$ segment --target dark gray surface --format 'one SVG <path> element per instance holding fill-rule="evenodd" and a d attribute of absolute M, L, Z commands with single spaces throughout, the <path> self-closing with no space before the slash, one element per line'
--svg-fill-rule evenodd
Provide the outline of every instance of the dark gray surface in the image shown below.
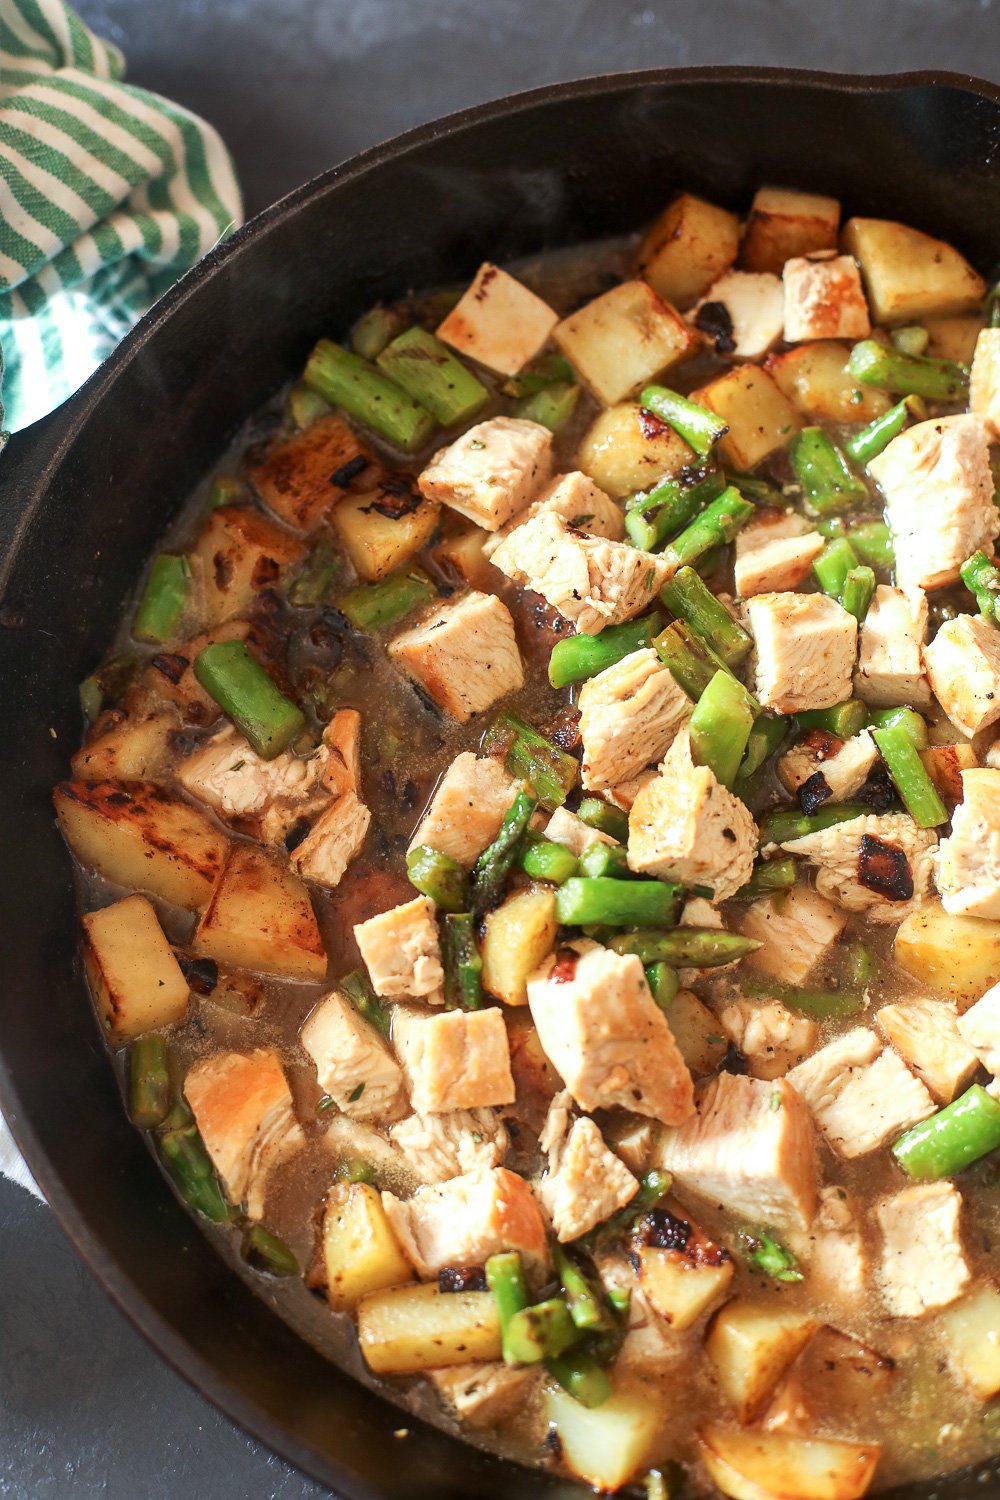
<path fill-rule="evenodd" d="M 838 4 L 777 0 L 462 0 L 79 0 L 84 19 L 125 48 L 131 80 L 170 95 L 212 119 L 231 143 L 251 213 L 323 168 L 407 126 L 484 98 L 558 79 L 639 66 L 750 62 L 877 72 L 936 67 L 1000 78 L 1000 32 L 993 0 L 839 0 Z M 16 1500 L 314 1500 L 325 1492 L 241 1435 L 147 1349 L 80 1266 L 46 1210 L 20 1189 L 0 1180 L 0 1497 Z M 649 207 L 660 206 L 654 183 Z"/>

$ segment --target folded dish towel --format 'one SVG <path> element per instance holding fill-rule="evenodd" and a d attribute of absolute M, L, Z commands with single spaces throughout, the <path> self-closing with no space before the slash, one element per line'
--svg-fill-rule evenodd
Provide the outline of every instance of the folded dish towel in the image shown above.
<path fill-rule="evenodd" d="M 123 83 L 124 61 L 118 49 L 95 36 L 61 0 L 0 0 L 0 437 L 43 416 L 70 395 L 92 373 L 141 314 L 187 269 L 242 221 L 241 197 L 226 148 L 213 128 L 183 108 L 145 90 Z M 0 1173 L 38 1192 L 0 1118 Z"/>
<path fill-rule="evenodd" d="M 0 0 L 0 400 L 0 427 L 15 431 L 59 405 L 94 371 L 136 319 L 187 269 L 242 220 L 241 198 L 227 150 L 213 127 L 176 104 L 122 81 L 125 63 L 118 48 L 100 39 L 60 0 Z"/>

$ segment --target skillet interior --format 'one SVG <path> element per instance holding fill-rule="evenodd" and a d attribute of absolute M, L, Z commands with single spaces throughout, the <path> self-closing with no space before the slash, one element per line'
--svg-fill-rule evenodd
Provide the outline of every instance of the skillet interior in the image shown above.
<path fill-rule="evenodd" d="M 0 668 L 5 712 L 0 925 L 7 964 L 0 1000 L 0 1098 L 32 1168 L 70 1237 L 111 1294 L 172 1363 L 246 1428 L 351 1499 L 577 1494 L 575 1487 L 526 1473 L 411 1421 L 406 1443 L 392 1437 L 401 1413 L 371 1397 L 307 1347 L 220 1262 L 169 1192 L 140 1138 L 125 1118 L 75 959 L 75 914 L 69 863 L 51 815 L 50 792 L 80 734 L 76 685 L 104 651 L 141 566 L 169 518 L 239 422 L 297 369 L 318 333 L 338 334 L 372 301 L 467 275 L 484 255 L 497 260 L 639 226 L 681 185 L 738 206 L 764 181 L 840 195 L 850 211 L 897 217 L 953 240 L 987 273 L 996 254 L 1000 185 L 992 166 L 1000 137 L 1000 92 L 985 84 L 921 75 L 877 81 L 739 69 L 633 75 L 544 90 L 427 127 L 318 180 L 278 205 L 185 280 L 65 409 L 12 443 L 0 466 Z M 1000 1493 L 1000 1464 L 947 1482 L 949 1497 Z M 933 1483 L 906 1493 L 930 1497 Z"/>

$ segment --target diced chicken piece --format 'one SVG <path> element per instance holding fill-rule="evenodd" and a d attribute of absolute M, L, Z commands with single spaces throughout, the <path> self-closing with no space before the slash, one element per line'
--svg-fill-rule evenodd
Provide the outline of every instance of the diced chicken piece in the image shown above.
<path fill-rule="evenodd" d="M 957 1028 L 962 1038 L 974 1051 L 987 1069 L 995 1078 L 1000 1076 L 1000 983 L 989 990 L 957 1020 Z"/>
<path fill-rule="evenodd" d="M 362 849 L 371 821 L 371 812 L 353 791 L 348 791 L 331 803 L 315 822 L 307 835 L 293 850 L 290 856 L 291 863 L 303 878 L 332 888 L 338 885 L 351 861 Z"/>
<path fill-rule="evenodd" d="M 652 999 L 640 960 L 633 955 L 623 956 L 592 943 L 582 942 L 557 951 L 528 981 L 528 1001 L 542 1047 L 578 1105 L 585 1110 L 619 1106 L 670 1124 L 679 1124 L 692 1112 L 693 1085 L 664 1015 Z"/>
<path fill-rule="evenodd" d="M 583 743 L 582 782 L 587 790 L 604 789 L 629 780 L 662 760 L 681 727 L 689 720 L 694 704 L 650 646 L 635 651 L 583 684 L 578 700 L 580 737 Z"/>
<path fill-rule="evenodd" d="M 991 327 L 980 330 L 976 342 L 970 377 L 969 398 L 970 410 L 984 420 L 994 441 L 1000 436 L 1000 329 Z"/>
<path fill-rule="evenodd" d="M 489 558 L 512 531 L 544 512 L 560 516 L 571 528 L 620 542 L 625 536 L 624 513 L 618 504 L 585 473 L 576 470 L 555 477 L 529 506 L 500 531 L 489 536 L 484 545 L 484 555 Z"/>
<path fill-rule="evenodd" d="M 884 1048 L 878 1035 L 864 1027 L 858 1027 L 832 1041 L 790 1071 L 786 1078 L 808 1105 L 834 1150 L 845 1159 L 857 1158 L 879 1148 L 902 1131 L 935 1112 L 935 1103 L 928 1091 L 891 1048 Z"/>
<path fill-rule="evenodd" d="M 473 1013 L 457 1010 L 431 1015 L 400 1006 L 393 1012 L 392 1041 L 405 1073 L 414 1110 L 421 1115 L 480 1109 L 513 1103 L 515 1096 L 507 1031 L 500 1009 L 493 1006 Z"/>
<path fill-rule="evenodd" d="M 419 477 L 418 486 L 426 498 L 443 503 L 489 531 L 496 531 L 527 506 L 552 475 L 552 433 L 540 424 L 502 415 L 474 425 L 450 445 L 438 451 Z"/>
<path fill-rule="evenodd" d="M 818 1034 L 816 1024 L 809 1017 L 794 1013 L 778 1000 L 771 999 L 736 1000 L 724 1006 L 719 1017 L 720 1023 L 736 1048 L 746 1057 L 751 1075 L 764 1080 L 772 1080 L 783 1075 L 809 1055 L 815 1045 Z"/>
<path fill-rule="evenodd" d="M 249 1054 L 217 1053 L 194 1064 L 184 1080 L 184 1093 L 207 1151 L 230 1200 L 235 1206 L 245 1202 L 248 1217 L 258 1221 L 263 1215 L 267 1180 L 270 1172 L 305 1144 L 305 1137 L 295 1117 L 292 1098 L 278 1054 L 274 1049 L 259 1049 Z"/>
<path fill-rule="evenodd" d="M 716 280 L 687 317 L 712 341 L 717 352 L 741 359 L 755 359 L 767 353 L 782 337 L 784 317 L 784 295 L 781 281 L 776 275 L 733 270 Z"/>
<path fill-rule="evenodd" d="M 595 1251 L 594 1262 L 603 1285 L 607 1290 L 628 1294 L 627 1326 L 625 1336 L 616 1358 L 615 1369 L 619 1372 L 632 1371 L 647 1377 L 651 1370 L 658 1370 L 674 1362 L 689 1349 L 687 1341 L 673 1329 L 667 1320 L 654 1311 L 625 1252 L 619 1248 L 603 1247 Z"/>
<path fill-rule="evenodd" d="M 942 840 L 938 850 L 935 874 L 944 909 L 951 914 L 995 919 L 1000 918 L 1000 770 L 984 767 L 962 772 L 963 799 L 954 810 L 951 836 Z"/>
<path fill-rule="evenodd" d="M 491 1255 L 506 1250 L 519 1250 L 530 1266 L 547 1266 L 549 1258 L 545 1222 L 532 1190 L 523 1178 L 503 1167 L 463 1174 L 442 1184 L 422 1187 L 406 1202 L 385 1191 L 381 1199 L 391 1225 L 408 1259 L 422 1278 L 432 1277 L 445 1267 L 482 1266 Z"/>
<path fill-rule="evenodd" d="M 492 1428 L 512 1418 L 526 1403 L 537 1385 L 539 1377 L 537 1366 L 511 1367 L 500 1361 L 486 1363 L 468 1364 L 428 1371 L 428 1378 L 441 1399 L 453 1412 L 463 1426 L 478 1430 Z"/>
<path fill-rule="evenodd" d="M 936 1182 L 911 1186 L 880 1203 L 875 1212 L 883 1238 L 880 1266 L 882 1297 L 891 1316 L 916 1318 L 954 1302 L 968 1286 L 971 1276 L 960 1238 L 961 1195 L 950 1182 Z"/>
<path fill-rule="evenodd" d="M 615 844 L 616 840 L 609 835 L 584 823 L 579 817 L 564 807 L 560 807 L 553 812 L 544 831 L 545 837 L 550 841 L 561 844 L 578 857 L 588 848 L 597 843 Z"/>
<path fill-rule="evenodd" d="M 360 748 L 361 714 L 355 709 L 340 709 L 335 711 L 323 734 L 322 743 L 326 751 L 326 761 L 323 771 L 323 784 L 334 797 L 340 797 L 349 792 L 361 793 Z"/>
<path fill-rule="evenodd" d="M 858 265 L 851 255 L 831 255 L 824 251 L 815 255 L 790 258 L 783 267 L 785 340 L 790 344 L 816 339 L 864 339 L 872 329 Z"/>
<path fill-rule="evenodd" d="M 512 617 L 503 602 L 492 594 L 471 591 L 432 610 L 415 626 L 394 637 L 387 647 L 389 656 L 446 712 L 462 723 L 486 709 L 501 698 L 523 687 L 524 675 Z"/>
<path fill-rule="evenodd" d="M 710 768 L 693 764 L 687 730 L 678 734 L 662 764 L 659 775 L 639 792 L 630 811 L 628 861 L 632 871 L 712 888 L 715 903 L 728 899 L 749 879 L 757 847 L 757 827 L 746 805 L 720 784 Z"/>
<path fill-rule="evenodd" d="M 262 760 L 235 727 L 228 726 L 184 758 L 177 767 L 177 778 L 188 793 L 227 820 L 247 823 L 268 842 L 278 844 L 299 819 L 312 817 L 329 799 L 323 780 L 327 756 L 318 752 L 304 758 L 287 751 L 270 760 Z"/>
<path fill-rule="evenodd" d="M 575 311 L 557 325 L 552 336 L 586 385 L 603 405 L 609 406 L 624 399 L 690 351 L 697 338 L 674 308 L 641 279 L 621 282 Z"/>
<path fill-rule="evenodd" d="M 412 1114 L 390 1128 L 390 1138 L 411 1166 L 422 1183 L 440 1183 L 462 1174 L 499 1166 L 509 1146 L 508 1131 L 493 1109 L 455 1110 L 446 1114 Z"/>
<path fill-rule="evenodd" d="M 905 589 L 879 584 L 876 589 L 866 617 L 860 626 L 858 663 L 854 679 L 854 689 L 857 696 L 872 707 L 892 707 L 905 704 L 921 710 L 931 707 L 931 694 L 924 672 L 922 653 L 928 630 L 928 606 L 924 590 L 916 586 Z"/>
<path fill-rule="evenodd" d="M 756 595 L 748 602 L 747 613 L 756 648 L 756 693 L 762 704 L 785 714 L 830 707 L 850 697 L 857 644 L 857 620 L 827 595 L 781 592 Z"/>
<path fill-rule="evenodd" d="M 538 354 L 558 321 L 558 315 L 540 298 L 522 283 L 501 268 L 487 262 L 480 266 L 471 285 L 437 329 L 437 337 L 468 357 L 501 374 L 513 376 Z"/>
<path fill-rule="evenodd" d="M 551 1220 L 559 1242 L 573 1241 L 631 1202 L 640 1184 L 618 1156 L 608 1148 L 595 1121 L 588 1116 L 572 1119 L 570 1094 L 564 1092 L 553 1100 L 539 1143 L 548 1158 L 547 1169 L 536 1185 L 537 1196 Z"/>
<path fill-rule="evenodd" d="M 749 966 L 783 982 L 802 985 L 816 966 L 835 946 L 846 923 L 846 915 L 829 901 L 808 887 L 797 885 L 791 889 L 751 903 L 740 925 L 741 934 L 761 942 L 762 946 L 744 960 Z"/>
<path fill-rule="evenodd" d="M 855 1311 L 866 1295 L 869 1271 L 868 1261 L 855 1200 L 842 1186 L 828 1185 L 820 1189 L 818 1211 L 807 1232 L 790 1237 L 789 1246 L 806 1267 L 808 1292 L 818 1301 L 829 1301 Z"/>
<path fill-rule="evenodd" d="M 667 560 L 624 543 L 586 534 L 570 527 L 562 517 L 544 509 L 532 520 L 514 529 L 492 556 L 493 564 L 516 582 L 542 596 L 548 604 L 583 633 L 597 634 L 607 626 L 629 620 L 649 607 L 674 569 Z"/>
<path fill-rule="evenodd" d="M 942 623 L 932 643 L 923 650 L 924 666 L 933 692 L 949 720 L 968 738 L 1000 720 L 1000 632 L 992 622 L 981 615 L 960 615 Z"/>
<path fill-rule="evenodd" d="M 896 583 L 903 588 L 917 586 L 931 590 L 958 580 L 960 565 L 980 547 L 992 556 L 997 515 L 993 500 L 994 484 L 989 463 L 989 433 L 982 418 L 968 413 L 921 422 L 899 434 L 868 466 L 885 496 L 885 512 L 894 540 Z"/>
<path fill-rule="evenodd" d="M 879 753 L 869 731 L 865 730 L 845 741 L 823 730 L 811 730 L 777 761 L 777 774 L 789 792 L 796 793 L 805 788 L 804 800 L 825 801 L 841 802 L 849 800 L 858 792 L 879 760 Z"/>
<path fill-rule="evenodd" d="M 734 581 L 737 594 L 743 599 L 762 594 L 794 590 L 808 577 L 812 564 L 825 545 L 825 539 L 795 512 L 764 509 L 746 526 L 737 533 L 735 545 Z"/>
<path fill-rule="evenodd" d="M 338 1164 L 359 1158 L 365 1161 L 379 1179 L 394 1183 L 401 1182 L 408 1188 L 415 1189 L 422 1181 L 399 1149 L 388 1139 L 371 1125 L 345 1114 L 334 1114 L 321 1138 L 323 1143 L 335 1158 Z"/>
<path fill-rule="evenodd" d="M 824 830 L 782 843 L 783 850 L 809 860 L 817 868 L 816 887 L 820 894 L 833 900 L 850 911 L 865 911 L 871 921 L 899 923 L 929 896 L 938 842 L 935 830 L 922 829 L 906 814 L 869 814 L 834 825 Z"/>
<path fill-rule="evenodd" d="M 979 1060 L 972 1044 L 963 1035 L 956 1007 L 947 1001 L 930 998 L 915 998 L 884 1006 L 878 1010 L 875 1019 L 882 1032 L 939 1103 L 948 1104 L 970 1083 L 978 1068 Z"/>
<path fill-rule="evenodd" d="M 817 1173 L 814 1126 L 807 1105 L 785 1078 L 768 1082 L 722 1072 L 706 1086 L 698 1101 L 697 1113 L 680 1129 L 665 1136 L 661 1156 L 662 1165 L 674 1175 L 678 1187 L 715 1202 L 729 1212 L 779 1228 L 807 1228 L 813 1219 L 817 1198 Z"/>
<path fill-rule="evenodd" d="M 343 1113 L 362 1119 L 390 1119 L 398 1113 L 402 1099 L 403 1081 L 401 1069 L 374 1027 L 360 1016 L 347 997 L 336 990 L 319 1002 L 303 1025 L 300 1035 L 302 1046 L 315 1064 L 320 1087 Z"/>
<path fill-rule="evenodd" d="M 355 925 L 354 936 L 376 993 L 387 998 L 436 996 L 444 982 L 434 904 L 424 895 Z"/>
<path fill-rule="evenodd" d="M 490 758 L 479 759 L 473 752 L 462 752 L 452 763 L 439 783 L 411 841 L 410 847 L 427 846 L 442 852 L 469 868 L 497 835 L 504 816 L 517 794 L 518 785 L 499 762 Z"/>

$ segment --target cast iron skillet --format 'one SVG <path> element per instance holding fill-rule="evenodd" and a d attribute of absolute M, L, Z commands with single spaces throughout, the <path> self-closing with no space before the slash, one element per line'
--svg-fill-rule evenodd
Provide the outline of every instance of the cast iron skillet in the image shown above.
<path fill-rule="evenodd" d="M 77 685 L 106 650 L 123 602 L 168 520 L 239 423 L 295 372 L 318 334 L 338 335 L 374 300 L 469 275 L 484 256 L 498 260 L 640 226 L 682 185 L 737 207 L 763 182 L 839 195 L 849 212 L 896 217 L 952 239 L 987 273 L 994 269 L 1000 238 L 1000 182 L 993 163 L 1000 139 L 1000 90 L 974 79 L 930 72 L 878 78 L 736 68 L 644 72 L 543 88 L 418 129 L 316 179 L 262 215 L 187 276 L 132 333 L 98 374 L 61 411 L 14 439 L 0 462 L 0 680 L 3 702 L 0 897 L 0 1101 L 29 1165 L 68 1236 L 110 1295 L 171 1364 L 244 1428 L 350 1500 L 487 1500 L 579 1494 L 579 1489 L 484 1455 L 377 1400 L 308 1347 L 223 1265 L 169 1191 L 140 1136 L 127 1122 L 79 972 L 69 860 L 55 828 L 49 795 L 81 733 Z M 1000 1495 L 1000 1461 L 948 1481 L 949 1497 Z"/>

